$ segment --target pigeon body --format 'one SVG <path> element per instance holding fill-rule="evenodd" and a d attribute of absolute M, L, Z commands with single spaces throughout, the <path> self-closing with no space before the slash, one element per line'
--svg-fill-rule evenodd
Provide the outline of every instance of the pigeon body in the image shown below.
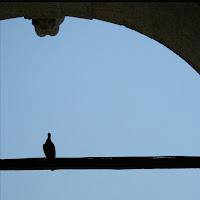
<path fill-rule="evenodd" d="M 51 140 L 51 135 L 52 134 L 48 133 L 48 137 L 44 145 L 43 144 L 43 149 L 46 156 L 46 158 L 55 158 L 55 156 L 56 150 L 55 152 L 55 147 Z"/>

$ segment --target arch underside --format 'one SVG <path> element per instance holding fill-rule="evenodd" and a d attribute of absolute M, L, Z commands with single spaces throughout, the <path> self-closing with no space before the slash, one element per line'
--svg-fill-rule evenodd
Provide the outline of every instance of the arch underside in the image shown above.
<path fill-rule="evenodd" d="M 200 73 L 200 58 L 199 54 L 200 50 L 200 4 L 195 2 L 4 2 L 0 4 L 0 20 L 2 20 L 19 17 L 23 17 L 27 19 L 46 18 L 58 18 L 64 16 L 69 16 L 90 19 L 96 19 L 121 25 L 136 31 L 149 37 L 157 41 L 165 46 L 181 57 L 183 59 L 199 73 Z"/>

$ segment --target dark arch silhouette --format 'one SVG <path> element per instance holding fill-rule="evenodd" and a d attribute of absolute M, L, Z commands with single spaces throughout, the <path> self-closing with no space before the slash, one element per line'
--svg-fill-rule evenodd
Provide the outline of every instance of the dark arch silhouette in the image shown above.
<path fill-rule="evenodd" d="M 200 10 L 200 3 L 196 2 L 4 2 L 0 4 L 0 20 L 1 20 L 19 17 L 23 17 L 27 19 L 43 19 L 41 18 L 50 19 L 57 19 L 64 16 L 69 16 L 90 19 L 97 19 L 125 26 L 149 37 L 157 41 L 165 46 L 181 57 L 199 73 L 200 73 L 200 58 L 199 54 L 200 50 L 200 20 L 199 16 Z"/>

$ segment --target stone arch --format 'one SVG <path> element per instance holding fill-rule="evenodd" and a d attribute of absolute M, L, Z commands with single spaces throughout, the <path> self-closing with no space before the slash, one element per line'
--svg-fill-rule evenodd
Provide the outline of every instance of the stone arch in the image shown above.
<path fill-rule="evenodd" d="M 65 16 L 69 16 L 90 19 L 97 19 L 125 26 L 149 37 L 157 41 L 165 46 L 181 57 L 199 73 L 200 73 L 200 58 L 199 54 L 200 50 L 200 4 L 195 2 L 8 2 L 0 3 L 0 20 L 19 17 L 23 17 L 27 19 L 44 18 L 59 18 Z"/>

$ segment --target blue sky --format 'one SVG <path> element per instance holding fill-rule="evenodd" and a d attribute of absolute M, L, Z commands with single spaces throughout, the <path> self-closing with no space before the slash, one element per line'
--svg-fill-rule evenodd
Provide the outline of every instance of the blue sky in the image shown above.
<path fill-rule="evenodd" d="M 55 144 L 57 157 L 123 156 L 200 156 L 200 128 L 199 124 L 200 110 L 199 106 L 200 98 L 200 81 L 199 74 L 181 58 L 161 44 L 135 31 L 121 26 L 98 20 L 89 20 L 70 17 L 66 17 L 57 36 L 38 37 L 35 32 L 30 20 L 19 18 L 1 21 L 1 158 L 23 158 L 44 157 L 42 146 L 46 139 L 48 132 L 52 133 L 52 140 Z M 200 175 L 198 169 L 182 169 L 178 170 L 71 170 L 45 171 L 11 171 L 1 172 L 1 200 L 18 199 L 46 199 L 53 200 L 57 198 L 74 200 L 83 199 L 89 200 L 112 199 L 118 200 L 125 199 L 135 199 L 139 200 L 148 199 L 156 200 L 181 199 L 196 199 L 199 194 Z"/>

